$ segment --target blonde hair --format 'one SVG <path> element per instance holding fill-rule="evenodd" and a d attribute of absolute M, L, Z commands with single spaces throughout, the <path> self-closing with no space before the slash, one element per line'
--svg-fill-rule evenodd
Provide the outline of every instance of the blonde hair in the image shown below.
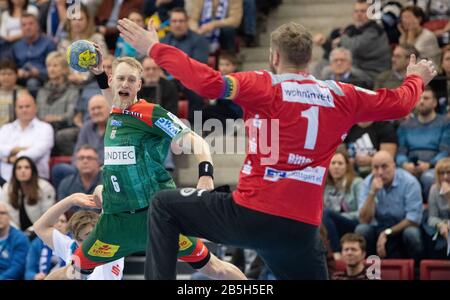
<path fill-rule="evenodd" d="M 95 226 L 99 218 L 98 214 L 92 211 L 79 211 L 75 213 L 72 216 L 69 220 L 67 224 L 67 231 L 71 232 L 75 240 L 80 240 L 80 239 L 79 235 L 82 230 L 88 226 L 96 227 Z"/>
<path fill-rule="evenodd" d="M 55 60 L 59 61 L 62 67 L 68 71 L 69 71 L 69 67 L 67 63 L 65 55 L 60 52 L 56 51 L 51 51 L 47 56 L 45 62 L 47 64 L 51 61 Z"/>
<path fill-rule="evenodd" d="M 125 63 L 134 69 L 138 71 L 140 77 L 143 73 L 143 67 L 141 63 L 139 61 L 132 57 L 128 57 L 124 56 L 126 57 L 120 57 L 114 60 L 112 64 L 112 70 L 114 74 L 115 70 L 119 64 L 124 63 Z"/>
<path fill-rule="evenodd" d="M 297 67 L 303 67 L 307 65 L 311 58 L 313 45 L 312 36 L 305 27 L 297 23 L 291 22 L 290 23 L 284 24 L 279 27 L 271 33 L 270 49 L 278 49 L 281 55 L 287 62 L 296 66 Z"/>
<path fill-rule="evenodd" d="M 435 167 L 435 172 L 436 183 L 440 188 L 441 177 L 439 174 L 440 171 L 444 169 L 450 169 L 450 157 L 446 157 L 438 161 Z"/>

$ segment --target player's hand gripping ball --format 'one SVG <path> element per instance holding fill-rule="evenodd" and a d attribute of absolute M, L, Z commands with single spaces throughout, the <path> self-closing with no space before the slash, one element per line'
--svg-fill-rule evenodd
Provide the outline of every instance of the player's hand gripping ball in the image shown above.
<path fill-rule="evenodd" d="M 84 40 L 79 40 L 72 43 L 68 48 L 66 54 L 66 58 L 68 63 L 70 67 L 77 71 L 81 72 L 85 72 L 89 71 L 89 67 L 97 65 L 99 61 L 99 56 L 94 46 L 90 41 Z"/>

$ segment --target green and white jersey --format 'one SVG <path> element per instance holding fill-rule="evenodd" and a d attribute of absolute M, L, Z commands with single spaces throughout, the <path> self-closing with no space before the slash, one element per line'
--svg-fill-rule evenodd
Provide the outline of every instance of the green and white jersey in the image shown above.
<path fill-rule="evenodd" d="M 164 167 L 164 163 L 171 141 L 190 131 L 178 118 L 158 105 L 141 100 L 124 110 L 113 108 L 108 121 L 104 139 L 105 149 L 103 175 L 103 209 L 106 214 L 138 210 L 147 207 L 152 198 L 157 191 L 175 188 L 174 181 Z"/>

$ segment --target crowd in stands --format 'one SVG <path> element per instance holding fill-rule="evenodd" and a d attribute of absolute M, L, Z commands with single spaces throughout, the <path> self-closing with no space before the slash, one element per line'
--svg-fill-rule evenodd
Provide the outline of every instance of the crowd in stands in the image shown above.
<path fill-rule="evenodd" d="M 75 12 L 65 0 L 0 0 L 0 279 L 42 279 L 55 267 L 64 265 L 43 242 L 35 237 L 32 224 L 53 204 L 75 192 L 92 193 L 95 187 L 102 182 L 103 137 L 110 108 L 92 75 L 75 71 L 69 68 L 65 59 L 66 50 L 74 40 L 87 39 L 99 44 L 105 54 L 103 65 L 108 75 L 112 74 L 112 61 L 119 56 L 134 56 L 143 63 L 143 86 L 138 97 L 157 103 L 171 112 L 192 122 L 195 111 L 202 111 L 203 121 L 213 118 L 225 123 L 226 119 L 240 119 L 243 113 L 238 105 L 219 99 L 210 102 L 186 88 L 149 58 L 138 53 L 118 35 L 116 26 L 119 19 L 127 17 L 143 27 L 151 20 L 157 25 L 161 42 L 177 47 L 191 57 L 215 68 L 225 76 L 239 69 L 240 47 L 257 47 L 260 30 L 264 30 L 268 13 L 281 4 L 282 0 L 83 0 L 77 17 L 72 17 Z M 364 89 L 397 88 L 405 77 L 410 55 L 432 59 L 439 68 L 439 74 L 425 90 L 413 112 L 406 119 L 359 123 L 351 128 L 343 143 L 331 160 L 324 194 L 323 239 L 329 247 L 329 260 L 342 259 L 348 264 L 347 271 L 329 275 L 336 279 L 364 277 L 365 267 L 361 262 L 368 255 L 375 254 L 382 258 L 414 258 L 417 264 L 423 258 L 449 259 L 447 251 L 450 213 L 450 103 L 450 2 L 441 0 L 391 1 L 382 7 L 382 17 L 378 20 L 369 19 L 367 11 L 371 3 L 356 0 L 347 26 L 315 35 L 314 44 L 323 48 L 324 57 L 312 63 L 310 71 L 318 80 L 334 80 L 354 84 Z M 251 278 L 271 279 L 270 271 L 264 268 L 262 261 L 250 256 L 259 269 Z M 72 208 L 55 225 L 55 229 L 65 235 L 65 223 L 78 209 Z M 248 257 L 241 269 L 249 271 L 248 249 L 241 249 L 235 257 Z M 172 171 L 175 167 L 169 154 L 164 166 Z M 188 104 L 187 112 L 179 111 L 179 102 L 185 100 Z"/>

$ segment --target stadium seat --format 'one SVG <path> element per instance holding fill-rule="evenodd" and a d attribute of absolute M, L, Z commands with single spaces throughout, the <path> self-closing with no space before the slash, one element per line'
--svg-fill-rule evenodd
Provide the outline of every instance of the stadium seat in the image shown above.
<path fill-rule="evenodd" d="M 422 260 L 420 266 L 420 280 L 450 280 L 450 261 L 446 260 Z"/>
<path fill-rule="evenodd" d="M 71 164 L 71 161 L 72 157 L 70 156 L 52 156 L 54 157 L 50 157 L 49 164 L 50 171 L 56 164 L 62 163 Z"/>
<path fill-rule="evenodd" d="M 188 100 L 184 99 L 180 99 L 178 102 L 178 117 L 181 119 L 187 119 L 188 117 Z"/>
<path fill-rule="evenodd" d="M 414 259 L 383 259 L 381 262 L 381 280 L 414 280 Z"/>

